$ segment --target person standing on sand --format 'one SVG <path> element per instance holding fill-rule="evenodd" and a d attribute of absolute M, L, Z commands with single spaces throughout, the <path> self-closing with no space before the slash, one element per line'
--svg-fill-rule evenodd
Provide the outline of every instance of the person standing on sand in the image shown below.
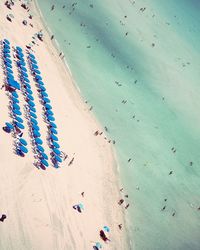
<path fill-rule="evenodd" d="M 0 219 L 1 222 L 5 222 L 3 221 L 8 217 L 4 214 L 3 213 Z"/>

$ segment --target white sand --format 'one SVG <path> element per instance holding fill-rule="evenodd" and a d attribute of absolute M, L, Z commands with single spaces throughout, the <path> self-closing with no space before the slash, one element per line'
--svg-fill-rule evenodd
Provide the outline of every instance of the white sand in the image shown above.
<path fill-rule="evenodd" d="M 117 170 L 113 156 L 111 145 L 104 139 L 104 135 L 95 137 L 94 132 L 101 129 L 97 123 L 86 105 L 80 97 L 69 74 L 66 70 L 55 49 L 52 45 L 48 35 L 45 31 L 44 42 L 38 42 L 39 46 L 34 47 L 35 54 L 38 60 L 44 83 L 50 97 L 58 128 L 58 134 L 61 150 L 69 155 L 68 159 L 62 163 L 60 168 L 56 169 L 51 166 L 45 171 L 33 167 L 34 158 L 29 144 L 29 152 L 24 159 L 13 154 L 13 137 L 0 129 L 0 166 L 1 170 L 0 193 L 0 215 L 4 213 L 8 216 L 4 223 L 0 222 L 0 249 L 33 249 L 37 250 L 74 249 L 92 249 L 92 242 L 100 241 L 103 245 L 103 249 L 126 249 L 125 227 L 121 232 L 118 228 L 118 224 L 124 224 L 123 208 L 117 204 L 120 197 Z M 33 34 L 43 28 L 38 15 L 34 16 L 33 20 L 28 19 L 28 13 L 21 7 L 18 1 L 10 12 L 1 1 L 0 6 L 0 39 L 7 38 L 13 46 L 19 45 L 25 49 L 25 45 L 31 42 Z M 3 88 L 0 92 L 0 126 L 4 127 L 4 122 L 11 121 L 8 114 L 8 98 Z M 31 81 L 43 140 L 44 142 L 47 134 L 46 126 L 40 115 L 42 107 L 38 100 L 36 93 L 36 88 L 33 81 Z M 108 236 L 112 241 L 106 244 L 100 240 L 99 232 L 105 224 L 112 229 Z M 83 213 L 79 213 L 72 208 L 73 205 L 81 202 L 85 205 Z M 12 23 L 7 21 L 5 16 L 11 12 L 15 17 Z M 21 24 L 24 19 L 33 24 L 34 28 Z M 21 110 L 25 102 L 22 95 L 19 91 Z M 25 120 L 26 128 L 24 134 L 25 139 L 30 142 L 27 131 L 27 124 Z M 1 67 L 0 74 L 0 80 L 3 84 L 3 72 Z M 67 163 L 75 156 L 74 162 L 70 167 Z M 48 147 L 45 142 L 44 147 L 49 154 Z M 80 196 L 84 190 L 85 197 Z"/>

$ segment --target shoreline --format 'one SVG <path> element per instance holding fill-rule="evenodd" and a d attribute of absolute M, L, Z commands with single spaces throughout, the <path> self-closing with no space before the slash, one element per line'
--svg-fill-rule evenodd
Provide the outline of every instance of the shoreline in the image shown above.
<path fill-rule="evenodd" d="M 43 47 L 48 50 L 48 54 L 47 60 L 51 58 L 50 66 L 45 69 L 45 64 L 38 63 L 44 69 L 40 70 L 44 73 L 44 76 L 46 72 L 46 81 L 51 93 L 55 92 L 55 86 L 49 86 L 53 84 L 53 80 L 58 79 L 54 77 L 50 82 L 51 77 L 48 74 L 48 70 L 55 66 L 55 73 L 61 72 L 60 73 L 58 81 L 59 85 L 58 92 L 55 96 L 51 95 L 55 105 L 56 103 L 56 96 L 61 98 L 61 101 L 63 101 L 70 96 L 69 104 L 74 105 L 69 108 L 69 111 L 77 113 L 77 117 L 82 117 L 87 124 L 84 124 L 85 128 L 87 130 L 87 136 L 84 137 L 90 146 L 90 150 L 95 146 L 95 150 L 91 151 L 96 155 L 100 154 L 99 159 L 102 161 L 96 162 L 96 158 L 94 158 L 95 165 L 101 167 L 101 163 L 105 163 L 104 170 L 96 170 L 97 174 L 92 176 L 88 176 L 89 178 L 88 180 L 91 185 L 96 185 L 93 180 L 95 178 L 99 178 L 99 186 L 95 186 L 97 189 L 97 194 L 100 195 L 100 199 L 102 203 L 98 210 L 95 214 L 99 222 L 104 218 L 105 222 L 110 221 L 112 225 L 110 225 L 111 231 L 111 243 L 107 244 L 103 249 L 115 249 L 116 243 L 120 249 L 129 249 L 127 245 L 128 231 L 127 232 L 126 218 L 125 214 L 122 209 L 118 207 L 117 201 L 121 196 L 119 192 L 120 182 L 119 170 L 116 158 L 114 149 L 112 145 L 106 145 L 106 142 L 100 139 L 97 141 L 93 134 L 89 134 L 96 129 L 103 130 L 93 113 L 88 110 L 88 105 L 84 103 L 84 100 L 79 89 L 73 79 L 72 74 L 66 61 L 61 60 L 58 56 L 59 47 L 57 48 L 50 40 L 49 42 L 44 39 L 43 43 L 44 44 L 38 47 L 39 51 L 38 53 L 42 51 L 39 47 Z M 77 163 L 79 167 L 83 169 L 75 170 L 65 170 L 63 166 L 58 170 L 49 169 L 47 173 L 43 173 L 39 178 L 39 180 L 42 184 L 43 190 L 45 190 L 46 201 L 51 207 L 54 200 L 50 193 L 49 193 L 51 185 L 46 178 L 45 175 L 54 183 L 53 179 L 59 177 L 61 181 L 59 184 L 59 188 L 60 192 L 64 187 L 65 178 L 69 175 L 68 179 L 74 178 L 74 183 L 68 184 L 71 190 L 72 194 L 68 194 L 69 198 L 69 201 L 73 203 L 78 197 L 76 193 L 80 188 L 82 184 L 78 185 L 73 189 L 71 185 L 76 183 L 76 179 L 79 174 L 79 171 L 81 171 L 82 175 L 86 177 L 92 169 L 92 165 L 91 163 L 88 169 L 81 166 L 83 160 L 80 155 L 81 160 Z M 79 146 L 78 135 L 75 140 L 73 136 L 69 137 L 69 131 L 61 131 L 59 134 L 62 142 L 65 149 L 75 153 L 76 143 L 79 147 L 79 150 L 81 150 L 81 145 Z M 80 236 L 84 231 L 84 224 L 80 225 L 78 216 L 74 218 L 73 210 L 71 212 L 71 205 L 67 205 L 70 206 L 66 208 L 69 214 L 69 221 L 72 217 L 75 220 L 72 224 L 72 229 L 68 228 L 72 239 L 76 236 L 76 227 L 80 228 Z M 43 20 L 37 5 L 34 1 L 31 5 L 31 9 L 36 10 L 36 17 L 33 17 L 33 22 L 35 27 L 35 18 L 36 20 L 36 26 L 43 27 L 45 32 L 49 35 L 48 30 L 44 24 L 45 21 Z M 90 209 L 96 204 L 100 204 L 96 199 L 95 195 L 91 193 L 92 197 L 92 201 L 88 200 L 85 200 L 86 204 L 88 203 L 88 210 L 90 210 L 90 213 L 86 211 L 85 214 L 86 214 L 85 223 L 92 219 L 93 209 Z M 62 112 L 65 112 L 65 108 L 63 106 L 59 114 L 59 106 L 57 103 L 57 107 L 55 107 L 55 114 L 57 111 L 56 119 L 60 125 L 59 127 L 61 128 L 62 120 Z M 117 234 L 117 228 L 112 228 L 115 219 L 117 218 L 120 219 L 123 224 L 123 230 Z M 83 239 L 86 245 L 85 245 L 84 249 L 87 249 L 89 243 L 87 242 L 91 237 L 91 235 L 98 235 L 98 231 L 94 232 L 89 231 Z M 70 141 L 73 137 L 76 142 L 71 141 L 73 145 L 72 149 L 67 148 L 68 145 L 65 146 L 64 140 L 66 138 Z M 110 205 L 105 207 L 104 203 L 104 199 L 109 201 L 110 198 L 108 194 L 109 191 L 112 191 L 113 195 L 113 199 L 109 203 Z M 64 246 L 64 241 L 62 242 L 61 236 L 57 236 L 59 239 L 58 248 L 54 247 L 51 249 L 65 249 L 59 247 Z M 15 37 L 14 42 L 11 41 L 13 45 L 20 42 L 24 45 L 26 38 L 24 41 L 17 37 Z M 78 241 L 74 243 L 76 247 L 73 249 L 81 249 L 83 242 Z M 116 203 L 115 209 L 119 211 L 115 212 L 116 218 L 113 217 L 112 212 L 112 205 Z M 38 193 L 42 197 L 44 192 L 38 187 Z M 62 89 L 67 93 L 68 91 L 68 96 L 64 96 L 65 93 L 60 94 Z M 63 205 L 64 204 L 62 200 L 57 200 L 57 203 Z M 107 188 L 100 187 L 104 183 L 109 186 Z M 35 175 L 39 175 L 36 169 L 32 170 Z M 43 242 L 43 247 L 40 249 L 46 249 L 45 244 L 51 244 Z M 55 207 L 55 211 L 60 209 L 64 209 L 64 207 Z M 91 227 L 92 228 L 98 222 L 92 222 Z M 89 153 L 85 160 L 85 164 L 89 158 Z M 33 227 L 34 223 L 33 218 L 30 223 Z M 30 188 L 34 190 L 35 185 L 33 180 L 34 185 Z M 29 238 L 32 229 L 26 230 L 29 231 Z M 37 234 L 35 231 L 35 237 L 39 239 Z M 84 129 L 77 132 L 81 134 Z M 26 204 L 27 206 L 31 208 L 31 204 Z M 45 59 L 40 57 L 40 62 Z M 51 234 L 50 229 L 48 229 L 48 234 Z M 73 121 L 76 121 L 75 118 L 71 117 Z M 30 162 L 31 157 L 26 160 Z M 76 132 L 74 127 L 73 134 L 75 131 L 74 137 Z M 100 222 L 99 227 L 103 226 Z M 39 233 L 43 232 L 41 228 Z M 24 164 L 22 160 L 20 164 Z M 103 152 L 107 154 L 104 156 Z M 88 186 L 88 193 L 90 189 Z M 99 150 L 101 147 L 101 153 Z M 97 176 L 99 172 L 100 176 Z M 59 179 L 55 179 L 55 180 L 59 181 Z M 89 204 L 92 202 L 92 206 Z M 5 247 L 7 245 L 1 245 Z M 62 173 L 63 176 L 59 175 Z M 111 219 L 111 214 L 112 216 L 112 222 Z M 87 170 L 84 172 L 85 168 Z M 56 170 L 58 172 L 55 174 Z M 108 170 L 106 169 L 108 166 Z M 99 189 L 103 188 L 103 190 Z M 92 141 L 91 143 L 90 138 Z M 100 217 L 99 219 L 98 214 Z"/>

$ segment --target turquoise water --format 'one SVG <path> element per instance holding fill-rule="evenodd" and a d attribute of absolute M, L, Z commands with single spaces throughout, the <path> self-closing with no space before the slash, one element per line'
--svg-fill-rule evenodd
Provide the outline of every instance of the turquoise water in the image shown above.
<path fill-rule="evenodd" d="M 138 1 L 128 0 L 95 0 L 60 1 L 43 0 L 38 2 L 46 21 L 59 43 L 61 49 L 64 53 L 74 78 L 84 97 L 93 108 L 94 112 L 102 125 L 108 128 L 108 136 L 117 142 L 115 146 L 120 166 L 120 173 L 124 189 L 129 195 L 128 223 L 131 243 L 131 249 L 146 250 L 168 249 L 195 250 L 200 249 L 200 213 L 197 209 L 200 205 L 200 153 L 200 137 L 199 116 L 200 104 L 199 100 L 200 92 L 200 17 L 199 13 L 200 1 L 172 0 L 142 0 Z M 55 9 L 51 11 L 52 4 L 55 4 Z M 165 206 L 164 212 L 160 210 Z"/>

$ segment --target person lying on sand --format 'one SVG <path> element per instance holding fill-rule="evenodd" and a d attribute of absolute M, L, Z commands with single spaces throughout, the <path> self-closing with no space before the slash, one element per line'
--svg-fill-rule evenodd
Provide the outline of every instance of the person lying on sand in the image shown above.
<path fill-rule="evenodd" d="M 103 230 L 100 230 L 100 238 L 105 242 L 110 241 L 110 239 L 108 239 Z"/>

